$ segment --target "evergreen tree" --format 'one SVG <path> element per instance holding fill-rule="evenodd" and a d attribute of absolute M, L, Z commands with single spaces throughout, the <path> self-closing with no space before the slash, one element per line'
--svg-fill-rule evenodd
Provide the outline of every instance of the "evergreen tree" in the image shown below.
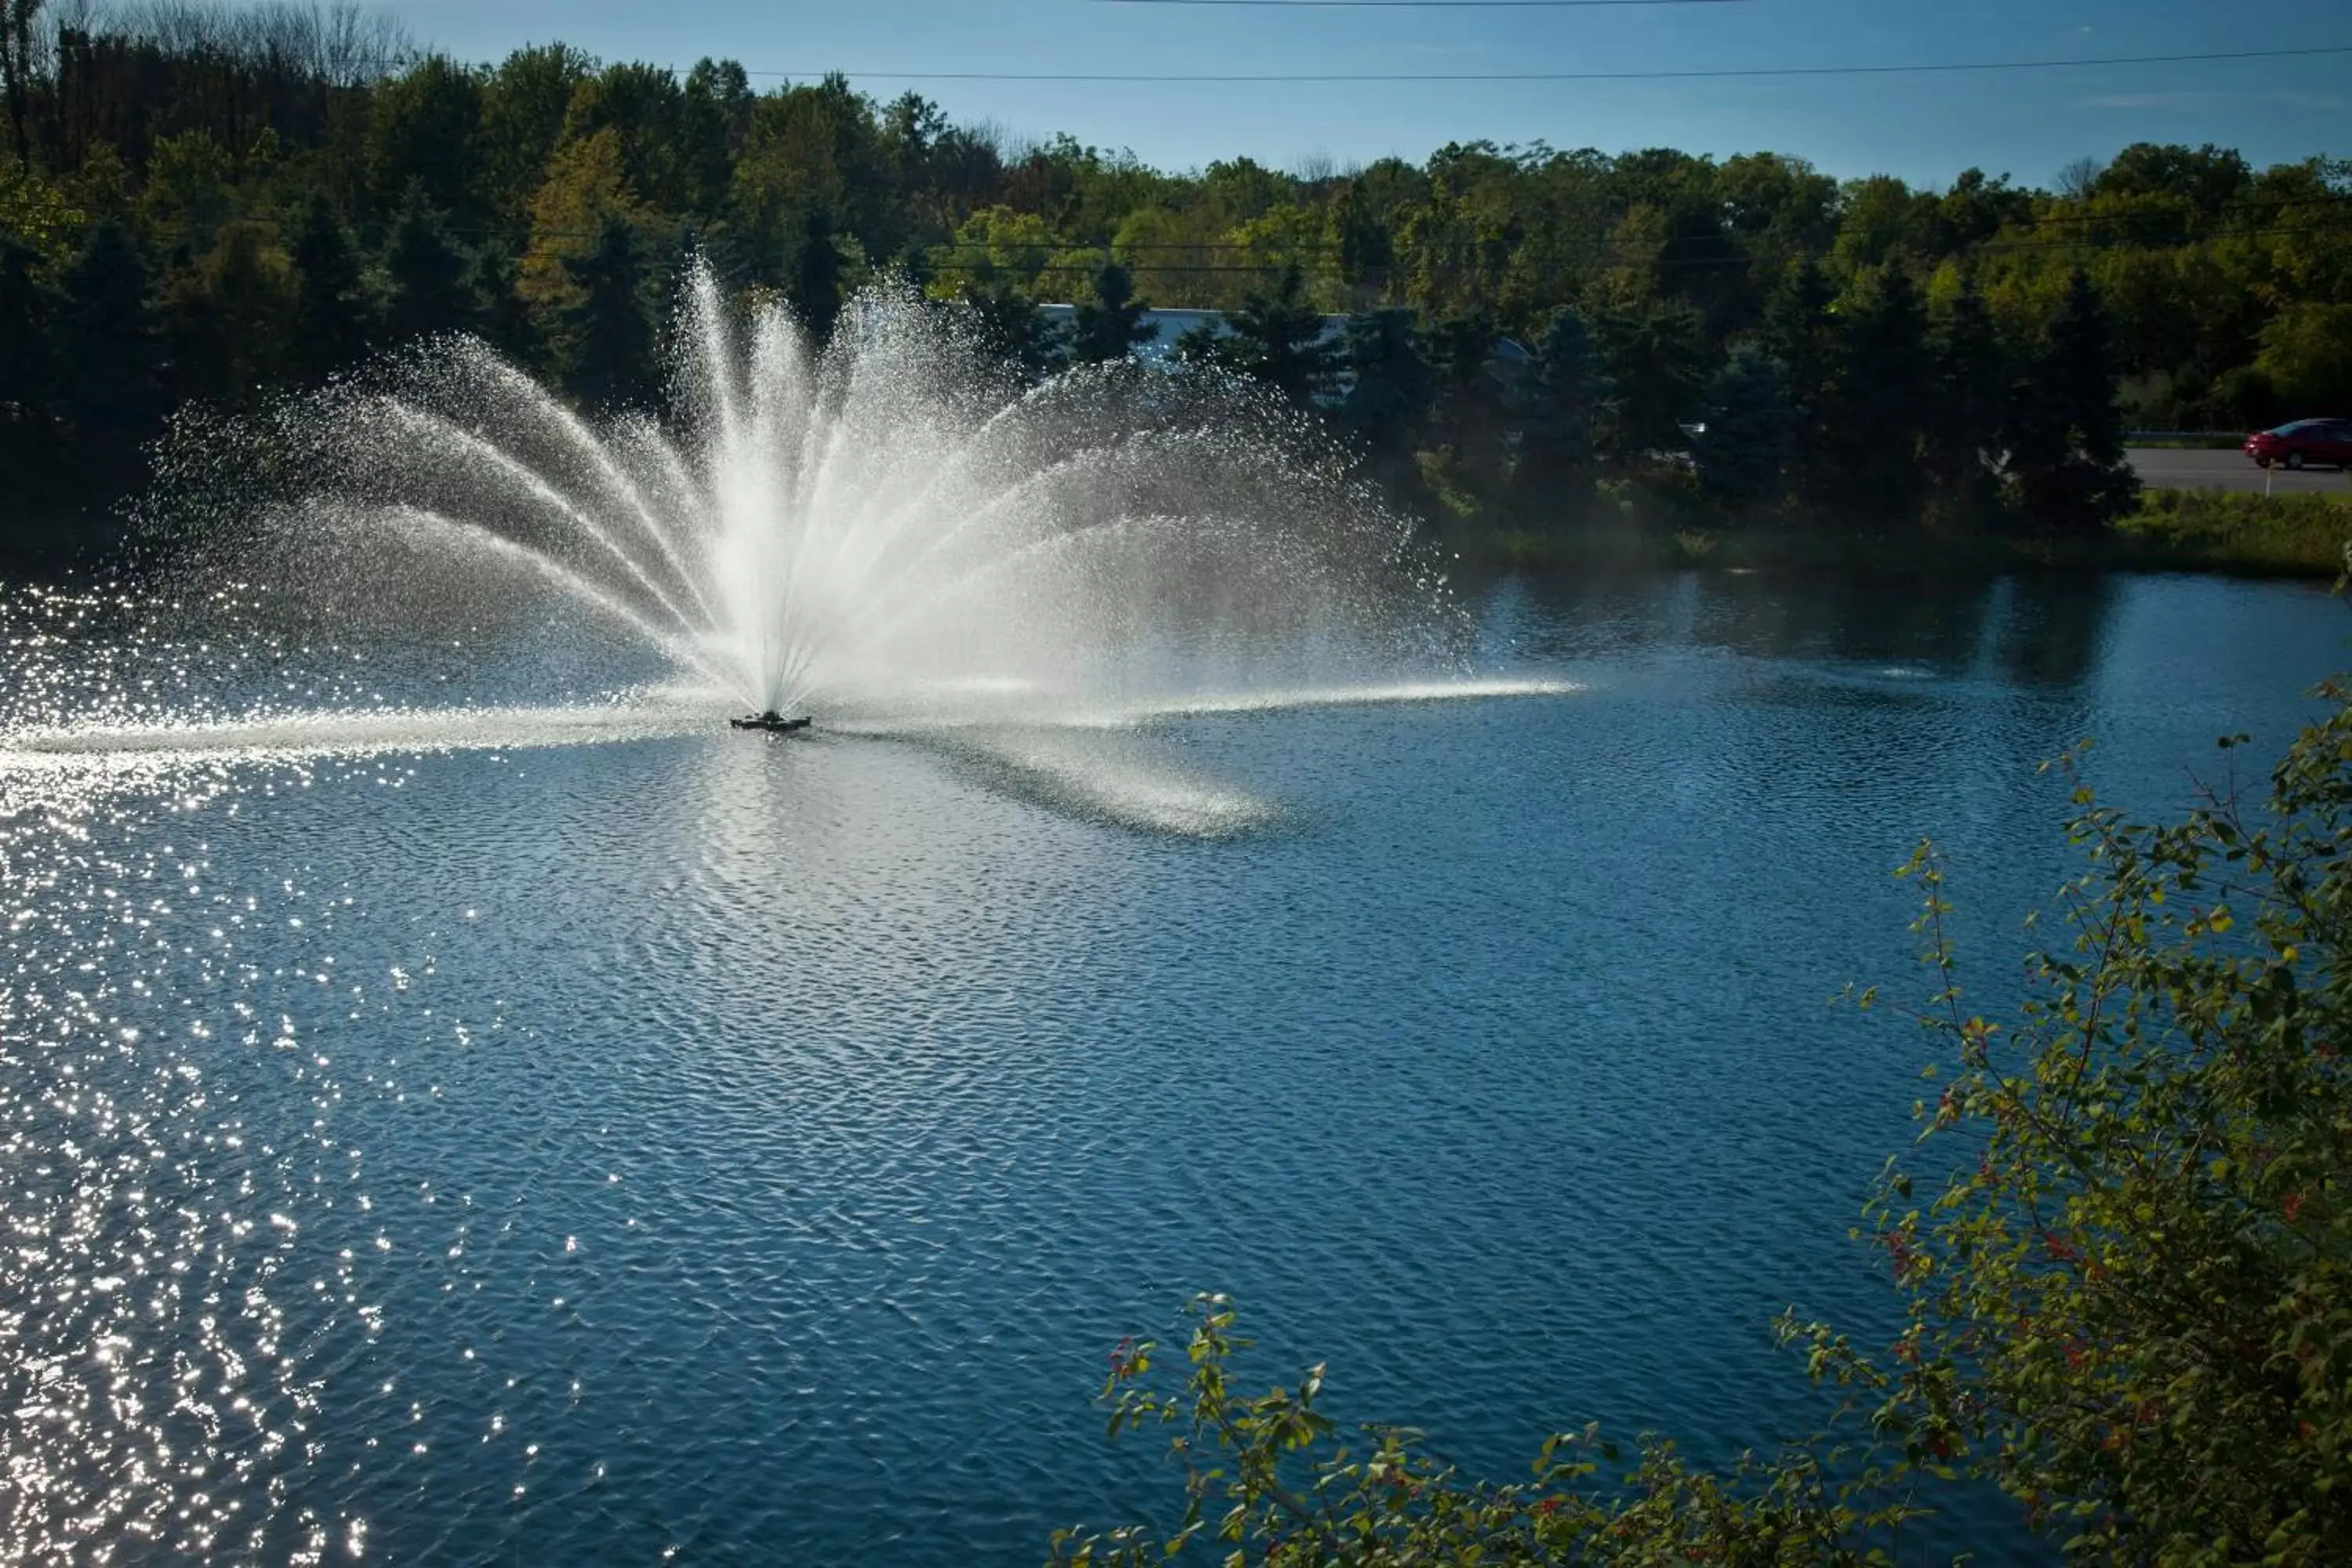
<path fill-rule="evenodd" d="M 1482 493 L 1500 493 L 1507 474 L 1510 412 L 1505 386 L 1496 374 L 1494 362 L 1498 334 L 1490 318 L 1480 312 L 1443 319 L 1432 324 L 1427 337 L 1438 392 L 1434 432 L 1447 453 L 1448 466 L 1457 482 Z"/>
<path fill-rule="evenodd" d="M 803 212 L 799 234 L 793 244 L 787 273 L 786 293 L 814 342 L 820 346 L 829 342 L 839 313 L 846 269 L 829 209 L 821 204 L 811 204 Z"/>
<path fill-rule="evenodd" d="M 236 219 L 223 226 L 209 252 L 173 269 L 165 285 L 175 395 L 202 398 L 243 411 L 258 406 L 276 394 L 299 353 L 293 337 L 299 330 L 300 290 L 298 278 L 269 225 Z"/>
<path fill-rule="evenodd" d="M 967 293 L 962 302 L 970 313 L 974 336 L 986 352 L 1011 366 L 1024 384 L 1034 384 L 1055 373 L 1067 361 L 1067 333 L 1061 324 L 1049 320 L 1032 300 L 1007 287 L 1001 287 Z"/>
<path fill-rule="evenodd" d="M 1339 271 L 1360 300 L 1374 300 L 1385 296 L 1395 262 L 1393 236 L 1374 209 L 1366 182 L 1361 176 L 1350 181 L 1332 203 L 1332 227 L 1338 237 Z"/>
<path fill-rule="evenodd" d="M 593 249 L 583 257 L 566 258 L 564 265 L 582 298 L 562 313 L 562 361 L 563 385 L 572 395 L 591 407 L 611 409 L 639 402 L 649 395 L 656 381 L 655 331 L 646 299 L 648 278 L 642 245 L 635 227 L 617 215 L 606 217 Z"/>
<path fill-rule="evenodd" d="M 0 404 L 26 409 L 45 405 L 50 391 L 48 342 L 46 327 L 52 301 L 34 274 L 40 256 L 5 230 L 0 228 Z"/>
<path fill-rule="evenodd" d="M 1342 342 L 1344 362 L 1354 381 L 1339 410 L 1340 419 L 1363 447 L 1371 472 L 1391 484 L 1410 489 L 1416 482 L 1415 454 L 1428 424 L 1435 391 L 1434 376 L 1412 310 L 1390 308 L 1349 317 Z"/>
<path fill-rule="evenodd" d="M 1145 319 L 1150 304 L 1135 296 L 1130 274 L 1126 267 L 1112 261 L 1097 270 L 1092 281 L 1093 299 L 1076 305 L 1068 353 L 1075 363 L 1093 363 L 1125 359 L 1139 346 L 1157 340 L 1158 326 Z"/>
<path fill-rule="evenodd" d="M 544 346 L 535 315 L 520 291 L 520 272 L 515 255 L 493 237 L 475 255 L 468 291 L 479 303 L 478 331 L 490 345 L 512 363 L 528 368 L 540 361 Z"/>
<path fill-rule="evenodd" d="M 1938 502 L 1966 516 L 1988 512 L 1994 499 L 1996 468 L 2010 378 L 2005 355 L 1987 303 L 1970 274 L 1932 335 L 1937 392 L 1935 413 L 1928 422 L 1924 447 L 1925 464 Z"/>
<path fill-rule="evenodd" d="M 1834 292 L 1821 268 L 1808 257 L 1785 272 L 1765 304 L 1759 346 L 1784 367 L 1790 396 L 1799 417 L 1797 450 L 1790 470 L 1791 487 L 1801 502 L 1822 505 L 1835 489 L 1829 426 L 1832 384 L 1838 375 L 1842 352 L 1838 319 L 1830 312 Z"/>
<path fill-rule="evenodd" d="M 2117 374 L 2110 327 L 2102 301 L 2087 273 L 2078 267 L 2072 275 L 2060 309 L 2014 389 L 2007 427 L 2008 468 L 2026 516 L 2051 528 L 2075 532 L 2095 532 L 2131 509 L 2139 483 L 2123 452 L 2123 423 L 2116 399 Z"/>
<path fill-rule="evenodd" d="M 1843 353 L 1830 395 L 1824 454 L 1830 463 L 1829 491 L 1847 514 L 1878 522 L 1915 520 L 1926 490 L 1919 450 L 1924 432 L 1934 417 L 1935 364 L 1928 347 L 1925 310 L 1906 272 L 1891 267 L 1860 289 L 1844 314 Z"/>
<path fill-rule="evenodd" d="M 1547 321 L 1529 374 L 1521 381 L 1514 409 L 1520 435 L 1512 481 L 1525 510 L 1556 519 L 1571 516 L 1590 500 L 1597 460 L 1599 430 L 1609 412 L 1613 390 L 1602 369 L 1591 331 L 1582 313 L 1573 307 L 1561 307 Z"/>
<path fill-rule="evenodd" d="M 373 89 L 367 124 L 366 169 L 376 214 L 395 210 L 406 200 L 410 187 L 421 185 L 427 204 L 443 211 L 457 210 L 477 222 L 482 215 L 476 197 L 481 183 L 483 89 L 478 74 L 442 56 L 434 54 L 399 75 L 386 78 Z"/>
<path fill-rule="evenodd" d="M 449 238 L 439 214 L 429 205 L 421 181 L 410 181 L 385 240 L 384 268 L 390 288 L 385 321 L 386 337 L 396 343 L 432 334 L 469 329 L 476 324 L 479 303 L 469 283 L 467 259 Z"/>
<path fill-rule="evenodd" d="M 1755 343 L 1740 343 L 1706 384 L 1705 427 L 1694 444 L 1702 489 L 1719 503 L 1733 507 L 1773 506 L 1786 495 L 1787 469 L 1799 440 L 1801 416 L 1793 400 L 1787 368 Z"/>
<path fill-rule="evenodd" d="M 1311 405 L 1328 393 L 1336 369 L 1337 350 L 1323 339 L 1323 317 L 1306 300 L 1302 272 L 1295 263 L 1284 268 L 1272 291 L 1253 291 L 1228 319 L 1231 333 L 1219 353 L 1237 370 L 1277 390 L 1297 404 Z"/>
<path fill-rule="evenodd" d="M 889 269 L 896 283 L 919 294 L 927 293 L 936 276 L 931 258 L 931 245 L 918 239 L 909 239 L 899 250 Z"/>
<path fill-rule="evenodd" d="M 68 428 L 75 454 L 91 489 L 127 490 L 140 483 L 142 447 L 160 429 L 163 409 L 162 384 L 163 345 L 159 323 L 148 300 L 149 274 L 137 245 L 121 223 L 97 225 L 63 281 L 63 297 L 49 323 L 51 362 L 57 368 L 56 411 Z"/>
<path fill-rule="evenodd" d="M 312 193 L 291 250 L 296 298 L 292 359 L 299 376 L 316 382 L 352 364 L 367 350 L 371 323 L 359 256 L 325 192 Z"/>
<path fill-rule="evenodd" d="M 1688 305 L 1643 300 L 1600 312 L 1593 323 L 1604 371 L 1616 392 L 1601 447 L 1605 455 L 1622 463 L 1635 464 L 1650 452 L 1683 450 L 1687 441 L 1681 424 L 1697 406 L 1704 385 L 1707 351 L 1701 319 Z"/>
<path fill-rule="evenodd" d="M 1173 357 L 1184 363 L 1221 369 L 1238 374 L 1237 359 L 1240 351 L 1234 347 L 1223 315 L 1208 315 L 1179 335 L 1172 347 Z"/>
<path fill-rule="evenodd" d="M 14 484 L 9 512 L 21 518 L 31 501 L 47 501 L 63 480 L 63 444 L 47 404 L 52 386 L 46 328 L 52 300 L 33 272 L 39 256 L 5 231 L 0 231 L 0 471 Z M 0 534 L 0 546 L 30 547 L 38 542 Z"/>

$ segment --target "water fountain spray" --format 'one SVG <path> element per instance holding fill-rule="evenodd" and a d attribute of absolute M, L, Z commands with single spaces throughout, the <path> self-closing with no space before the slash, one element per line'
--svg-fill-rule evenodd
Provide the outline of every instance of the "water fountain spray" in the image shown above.
<path fill-rule="evenodd" d="M 373 614 L 433 595 L 509 607 L 529 592 L 656 649 L 686 682 L 737 704 L 738 728 L 789 732 L 809 720 L 1038 718 L 1118 703 L 1377 678 L 1429 663 L 1456 626 L 1409 523 L 1360 484 L 1318 418 L 1233 376 L 1129 362 L 1080 367 L 1024 389 L 976 344 L 961 310 L 883 286 L 855 297 L 821 349 L 776 300 L 737 303 L 698 262 L 686 273 L 671 336 L 669 416 L 589 420 L 478 341 L 444 340 L 278 411 L 261 427 L 182 443 L 181 470 L 206 461 L 272 544 L 278 578 Z"/>

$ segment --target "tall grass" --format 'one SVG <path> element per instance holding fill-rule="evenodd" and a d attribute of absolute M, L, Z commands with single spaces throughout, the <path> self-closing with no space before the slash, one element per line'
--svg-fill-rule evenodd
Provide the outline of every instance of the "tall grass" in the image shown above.
<path fill-rule="evenodd" d="M 2344 571 L 2347 544 L 2352 544 L 2352 494 L 2304 493 L 2270 495 L 2208 490 L 2148 489 L 2143 492 L 2138 511 L 2119 522 L 2116 531 L 2136 563 L 2263 574 L 2326 576 Z"/>

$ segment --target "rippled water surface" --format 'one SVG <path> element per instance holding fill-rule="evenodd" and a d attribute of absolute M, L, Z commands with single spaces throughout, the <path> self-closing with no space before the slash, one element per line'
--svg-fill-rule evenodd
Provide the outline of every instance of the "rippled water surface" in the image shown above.
<path fill-rule="evenodd" d="M 1067 1521 L 1115 1522 L 1176 1487 L 1145 1445 L 1111 1448 L 1087 1401 L 1119 1336 L 1162 1329 L 1192 1289 L 1237 1295 L 1274 1380 L 1326 1357 L 1342 1414 L 1415 1419 L 1470 1467 L 1516 1478 L 1543 1432 L 1588 1420 L 1680 1433 L 1703 1456 L 1798 1429 L 1820 1413 L 1767 1324 L 1790 1301 L 1870 1330 L 1885 1305 L 1846 1228 L 1871 1173 L 1908 1136 L 1916 1037 L 1825 1005 L 1847 979 L 1909 984 L 1908 894 L 1885 875 L 1922 831 L 1944 838 L 1986 989 L 2013 972 L 2020 917 L 2065 873 L 2062 791 L 2033 764 L 2095 735 L 2094 780 L 2139 807 L 2179 806 L 2229 730 L 2273 753 L 2312 710 L 2303 689 L 2342 662 L 2352 612 L 2309 588 L 2185 579 L 1834 585 L 1703 574 L 1611 584 L 1512 582 L 1479 592 L 1486 695 L 1357 703 L 1342 691 L 950 734 L 742 736 L 657 693 L 616 709 L 597 700 L 626 680 L 560 648 L 156 645 L 76 601 L 9 595 L 0 666 L 0 1556 L 45 1561 L 1025 1562 Z M 461 721 L 384 715 L 453 692 L 478 710 Z M 255 697 L 333 719 L 251 721 Z"/>

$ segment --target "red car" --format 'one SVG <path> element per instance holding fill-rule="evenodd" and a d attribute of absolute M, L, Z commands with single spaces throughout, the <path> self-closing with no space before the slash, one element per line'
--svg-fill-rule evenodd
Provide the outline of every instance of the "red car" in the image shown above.
<path fill-rule="evenodd" d="M 2330 418 L 2314 418 L 2296 421 L 2248 436 L 2242 449 L 2258 465 L 2267 468 L 2274 463 L 2289 469 L 2301 469 L 2309 465 L 2325 465 L 2342 468 L 2352 468 L 2352 421 Z"/>

